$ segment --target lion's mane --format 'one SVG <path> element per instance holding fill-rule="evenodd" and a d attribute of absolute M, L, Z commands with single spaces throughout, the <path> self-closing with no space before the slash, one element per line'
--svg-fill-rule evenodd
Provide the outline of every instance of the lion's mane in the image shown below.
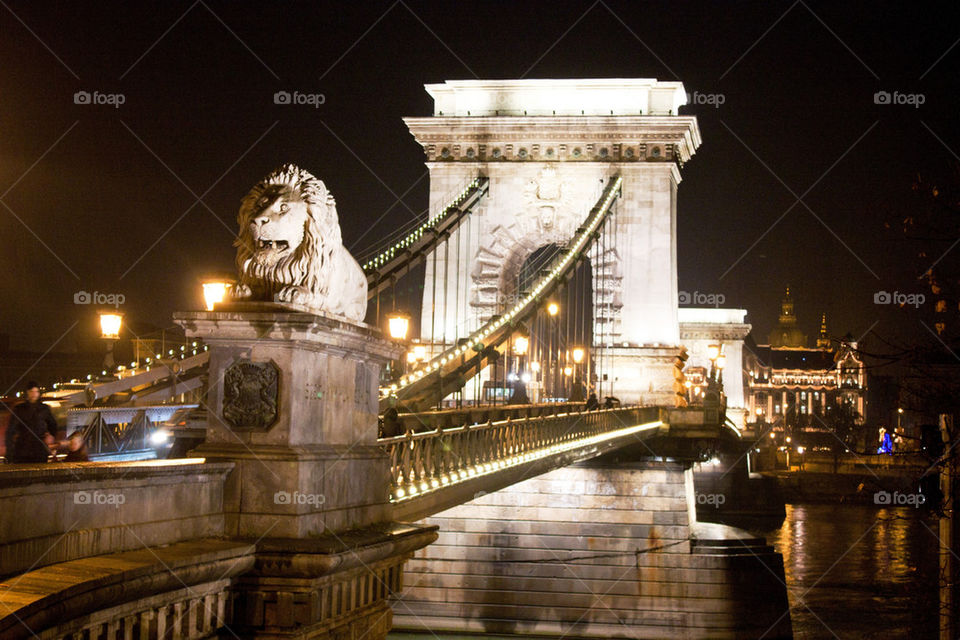
<path fill-rule="evenodd" d="M 367 279 L 360 266 L 343 245 L 335 201 L 321 180 L 294 165 L 285 164 L 262 180 L 243 198 L 238 215 L 239 234 L 235 244 L 237 248 L 236 264 L 239 277 L 231 295 L 236 300 L 267 301 L 295 304 L 314 312 L 337 315 L 358 323 L 363 321 L 367 306 Z M 300 243 L 272 265 L 258 259 L 258 248 L 255 244 L 251 223 L 258 209 L 258 203 L 265 192 L 278 186 L 287 187 L 304 201 L 306 214 Z"/>
<path fill-rule="evenodd" d="M 330 262 L 334 252 L 342 245 L 342 241 L 335 201 L 323 182 L 305 170 L 291 164 L 285 164 L 254 186 L 242 200 L 238 215 L 239 235 L 234 244 L 237 248 L 236 264 L 241 283 L 250 286 L 268 298 L 287 285 L 302 286 L 312 294 L 322 296 L 327 293 L 329 278 L 324 276 L 324 264 Z M 301 244 L 287 256 L 273 265 L 262 265 L 254 259 L 257 250 L 250 227 L 257 203 L 266 190 L 273 186 L 289 186 L 307 204 L 308 220 Z"/>

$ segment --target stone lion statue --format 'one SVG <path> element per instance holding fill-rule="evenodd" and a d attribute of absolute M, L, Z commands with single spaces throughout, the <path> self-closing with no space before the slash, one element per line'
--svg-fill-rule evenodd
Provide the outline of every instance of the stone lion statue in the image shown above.
<path fill-rule="evenodd" d="M 256 184 L 243 199 L 238 213 L 239 235 L 235 243 L 237 250 L 236 261 L 239 277 L 231 296 L 237 300 L 270 301 L 295 304 L 311 311 L 340 316 L 357 323 L 364 321 L 367 304 L 367 280 L 360 266 L 343 245 L 334 198 L 320 179 L 292 164 L 285 164 Z"/>

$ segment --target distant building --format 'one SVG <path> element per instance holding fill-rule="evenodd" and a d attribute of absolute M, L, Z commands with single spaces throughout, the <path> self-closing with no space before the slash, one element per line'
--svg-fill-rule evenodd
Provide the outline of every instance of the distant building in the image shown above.
<path fill-rule="evenodd" d="M 744 342 L 744 370 L 747 408 L 752 421 L 773 424 L 775 430 L 841 432 L 851 435 L 856 428 L 863 424 L 867 387 L 865 367 L 857 354 L 857 342 L 849 335 L 838 341 L 831 340 L 827 332 L 825 315 L 821 317 L 821 324 L 815 347 L 809 348 L 804 334 L 798 324 L 789 288 L 782 302 L 779 322 L 769 335 L 769 344 L 756 344 L 751 333 Z"/>

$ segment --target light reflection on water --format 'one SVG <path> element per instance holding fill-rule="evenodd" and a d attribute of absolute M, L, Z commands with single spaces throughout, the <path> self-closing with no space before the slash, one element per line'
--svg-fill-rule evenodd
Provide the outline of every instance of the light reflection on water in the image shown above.
<path fill-rule="evenodd" d="M 759 532 L 783 555 L 795 637 L 799 639 L 816 638 L 935 638 L 937 634 L 937 521 L 910 507 L 885 508 L 857 505 L 786 505 L 786 520 L 778 530 Z"/>

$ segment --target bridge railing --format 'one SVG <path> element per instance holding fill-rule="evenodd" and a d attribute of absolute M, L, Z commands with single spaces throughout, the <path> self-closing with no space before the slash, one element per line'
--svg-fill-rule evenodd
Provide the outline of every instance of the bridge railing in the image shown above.
<path fill-rule="evenodd" d="M 408 431 L 405 435 L 380 439 L 379 443 L 389 455 L 392 475 L 391 499 L 395 501 L 405 499 L 477 476 L 547 455 L 560 452 L 569 446 L 615 431 L 657 421 L 660 414 L 659 407 L 632 407 L 565 413 L 535 417 L 511 418 L 499 421 L 418 432 Z"/>
<path fill-rule="evenodd" d="M 439 429 L 448 429 L 469 424 L 475 425 L 490 422 L 529 417 L 533 418 L 543 416 L 584 411 L 585 401 L 512 405 L 481 405 L 422 412 L 400 413 L 397 418 L 401 429 L 393 434 L 385 433 L 386 437 L 409 431 L 414 433 Z M 381 420 L 381 430 L 385 426 Z"/>

